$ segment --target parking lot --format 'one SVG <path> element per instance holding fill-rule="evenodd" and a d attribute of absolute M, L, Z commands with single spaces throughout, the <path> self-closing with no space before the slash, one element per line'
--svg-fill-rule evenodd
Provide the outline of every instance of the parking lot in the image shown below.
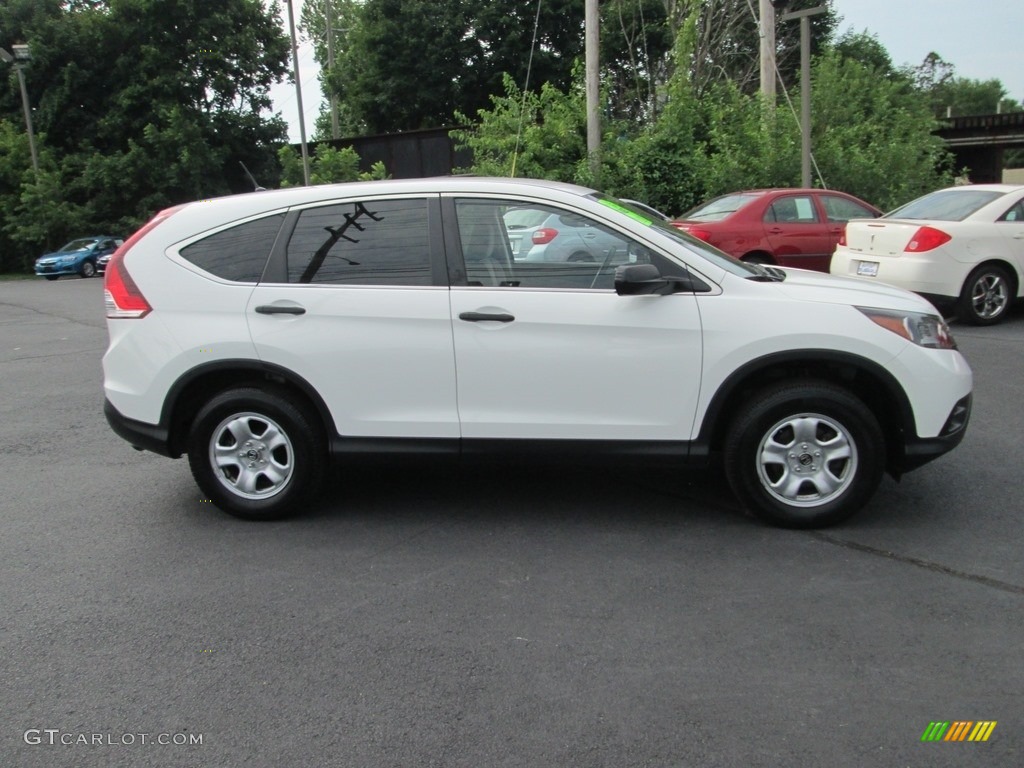
<path fill-rule="evenodd" d="M 770 766 L 1014 766 L 1024 764 L 1024 486 L 1019 480 L 1024 431 L 1024 311 L 986 330 L 954 325 L 954 334 L 975 372 L 975 413 L 960 448 L 896 482 L 887 476 L 869 508 L 843 526 L 816 533 L 765 528 L 742 514 L 719 473 L 652 474 L 545 467 L 383 467 L 340 474 L 323 500 L 297 520 L 253 525 L 228 517 L 202 500 L 185 463 L 135 451 L 111 433 L 102 415 L 101 357 L 106 344 L 101 280 L 0 281 L 0 438 L 4 532 L 0 546 L 0 675 L 0 766 Z M 987 742 L 922 743 L 921 736 L 932 721 L 998 721 Z"/>

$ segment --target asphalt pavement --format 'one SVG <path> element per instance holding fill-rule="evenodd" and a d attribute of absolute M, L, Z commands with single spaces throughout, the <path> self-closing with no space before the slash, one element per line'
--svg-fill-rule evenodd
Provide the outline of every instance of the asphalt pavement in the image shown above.
<path fill-rule="evenodd" d="M 1024 312 L 989 330 L 954 325 L 954 334 L 976 373 L 975 406 L 969 433 L 959 449 L 896 482 L 887 477 L 868 508 L 847 524 L 818 533 L 770 529 L 743 515 L 718 472 L 643 473 L 544 467 L 432 467 L 403 464 L 338 473 L 324 499 L 294 521 L 259 524 L 240 522 L 203 502 L 185 463 L 134 451 L 110 431 L 102 415 L 102 355 L 106 342 L 101 280 L 0 281 L 0 513 L 0 766 L 461 766 L 479 768 L 506 766 L 830 766 L 1019 766 L 1024 764 L 1024 492 L 1020 471 L 1024 432 Z M 997 722 L 986 742 L 921 741 L 930 722 Z"/>

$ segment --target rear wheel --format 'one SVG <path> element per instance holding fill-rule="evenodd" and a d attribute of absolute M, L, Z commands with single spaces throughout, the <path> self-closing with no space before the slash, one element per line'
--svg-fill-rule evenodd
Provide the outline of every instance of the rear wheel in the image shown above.
<path fill-rule="evenodd" d="M 188 455 L 193 476 L 205 495 L 224 511 L 241 518 L 253 520 L 277 519 L 294 513 L 319 490 L 324 477 L 326 453 L 316 417 L 288 401 L 280 391 L 246 387 L 225 391 L 212 398 L 197 414 L 189 436 Z"/>
<path fill-rule="evenodd" d="M 753 514 L 770 523 L 790 528 L 814 528 L 835 524 L 851 516 L 867 502 L 879 484 L 885 463 L 885 445 L 881 429 L 873 413 L 848 391 L 823 381 L 800 384 L 781 384 L 767 390 L 743 406 L 730 427 L 725 446 L 725 470 L 735 494 Z"/>
<path fill-rule="evenodd" d="M 594 260 L 593 256 L 588 251 L 580 251 L 570 255 L 567 260 L 569 262 L 593 262 Z"/>
<path fill-rule="evenodd" d="M 965 282 L 958 301 L 958 317 L 974 325 L 991 325 L 1002 321 L 1013 300 L 1014 288 L 1013 280 L 1008 271 L 999 265 L 981 265 L 971 273 Z"/>

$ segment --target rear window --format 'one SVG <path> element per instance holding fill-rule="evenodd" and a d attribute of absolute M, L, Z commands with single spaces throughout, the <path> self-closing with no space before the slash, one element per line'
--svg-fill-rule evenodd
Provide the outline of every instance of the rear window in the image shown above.
<path fill-rule="evenodd" d="M 520 208 L 510 210 L 504 214 L 504 221 L 506 229 L 511 230 L 516 230 L 529 229 L 541 226 L 549 214 L 545 211 L 532 208 Z"/>
<path fill-rule="evenodd" d="M 267 260 L 284 219 L 284 214 L 278 214 L 240 224 L 212 235 L 187 246 L 180 251 L 180 256 L 201 269 L 225 280 L 254 283 L 260 280 Z"/>
<path fill-rule="evenodd" d="M 718 198 L 703 204 L 682 215 L 680 220 L 720 221 L 755 199 L 758 195 L 748 194 L 734 194 Z"/>
<path fill-rule="evenodd" d="M 886 214 L 884 218 L 892 218 L 922 220 L 961 221 L 989 203 L 1003 196 L 1004 192 L 988 190 L 974 190 L 967 188 L 938 191 L 917 199 Z"/>

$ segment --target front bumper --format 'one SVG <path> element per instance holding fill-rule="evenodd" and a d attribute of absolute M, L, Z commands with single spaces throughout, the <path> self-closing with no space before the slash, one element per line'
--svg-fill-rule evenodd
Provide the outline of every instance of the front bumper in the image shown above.
<path fill-rule="evenodd" d="M 38 276 L 49 276 L 78 275 L 78 267 L 75 265 L 37 265 L 35 267 L 35 274 Z"/>
<path fill-rule="evenodd" d="M 955 404 L 938 436 L 926 438 L 915 436 L 905 439 L 903 456 L 894 474 L 898 475 L 918 468 L 954 449 L 963 439 L 970 416 L 972 404 L 972 395 L 968 394 Z"/>

